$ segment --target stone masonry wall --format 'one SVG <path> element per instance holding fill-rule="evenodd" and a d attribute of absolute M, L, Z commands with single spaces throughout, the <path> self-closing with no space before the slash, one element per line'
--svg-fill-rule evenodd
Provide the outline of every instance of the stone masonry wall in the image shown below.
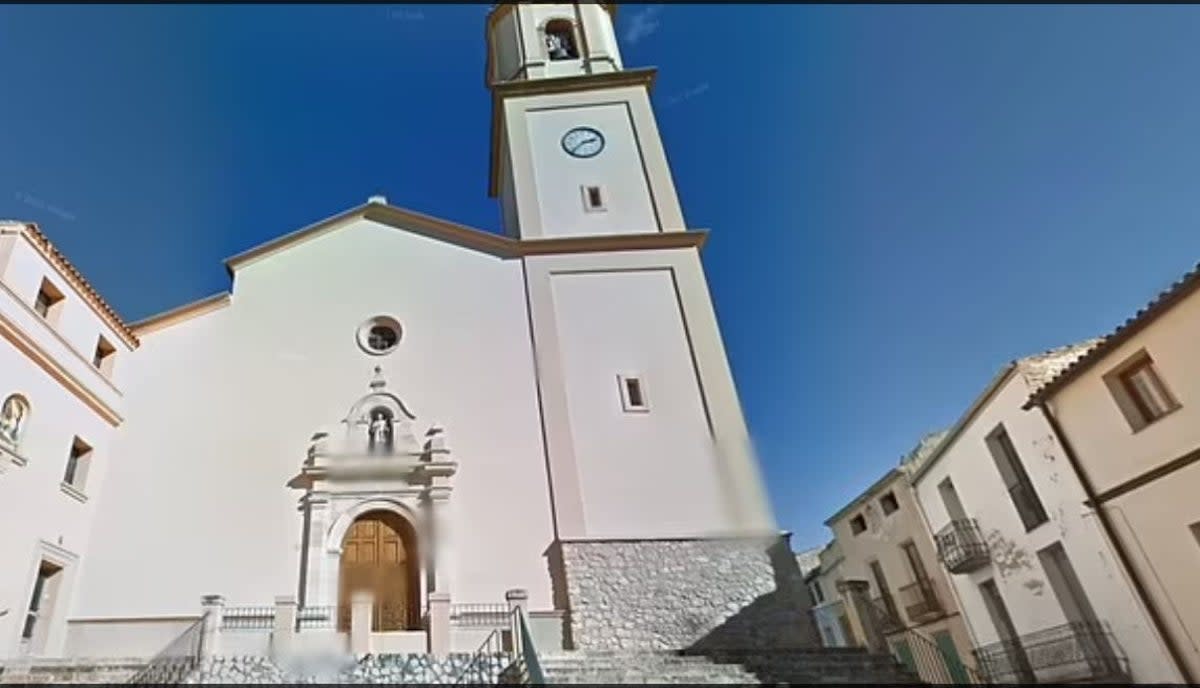
<path fill-rule="evenodd" d="M 568 643 L 579 649 L 762 649 L 813 647 L 820 645 L 807 611 L 811 601 L 785 535 L 767 539 L 559 541 L 551 551 L 551 567 L 557 598 L 567 603 Z"/>

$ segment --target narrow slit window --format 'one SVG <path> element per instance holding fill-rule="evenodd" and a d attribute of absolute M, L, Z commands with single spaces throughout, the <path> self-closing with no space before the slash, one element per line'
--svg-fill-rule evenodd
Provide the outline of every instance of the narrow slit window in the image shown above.
<path fill-rule="evenodd" d="M 105 375 L 110 375 L 111 373 L 116 351 L 115 347 L 101 335 L 98 339 L 95 351 L 93 357 L 93 365 Z"/>
<path fill-rule="evenodd" d="M 83 490 L 91 460 L 92 448 L 76 436 L 73 440 L 63 478 L 63 482 L 79 491 Z"/>
<path fill-rule="evenodd" d="M 640 412 L 649 410 L 647 397 L 644 385 L 641 377 L 637 375 L 618 375 L 623 410 L 627 412 Z"/>
<path fill-rule="evenodd" d="M 52 323 L 56 321 L 59 312 L 64 298 L 63 293 L 48 280 L 43 278 L 34 302 L 34 310 L 46 320 Z"/>
<path fill-rule="evenodd" d="M 628 379 L 626 382 L 627 391 L 631 406 L 638 407 L 644 406 L 644 403 L 641 391 L 640 381 L 636 379 Z"/>
<path fill-rule="evenodd" d="M 597 212 L 606 210 L 603 190 L 601 186 L 591 185 L 586 185 L 582 187 L 582 194 L 585 211 L 590 212 Z"/>

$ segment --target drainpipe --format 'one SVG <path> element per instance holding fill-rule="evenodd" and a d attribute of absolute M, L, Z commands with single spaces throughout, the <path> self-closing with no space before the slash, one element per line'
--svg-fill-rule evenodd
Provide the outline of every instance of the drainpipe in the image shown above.
<path fill-rule="evenodd" d="M 1147 592 L 1142 577 L 1134 566 L 1107 512 L 1099 501 L 1090 479 L 1082 467 L 1072 445 L 1045 401 L 1040 401 L 1037 405 L 1050 427 L 1082 485 L 1088 503 L 1093 506 L 1106 536 L 1111 543 L 1123 567 L 1129 575 L 1138 599 L 1146 610 L 1157 632 L 1162 639 L 1185 683 L 1194 684 L 1198 681 L 1192 675 L 1174 638 L 1167 627 L 1157 607 Z"/>

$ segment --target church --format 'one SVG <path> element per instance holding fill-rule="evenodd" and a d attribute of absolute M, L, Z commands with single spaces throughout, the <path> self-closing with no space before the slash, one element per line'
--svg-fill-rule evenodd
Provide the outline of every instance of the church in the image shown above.
<path fill-rule="evenodd" d="M 492 619 L 519 598 L 540 648 L 681 648 L 729 633 L 810 641 L 803 608 L 785 618 L 786 630 L 730 621 L 779 592 L 791 549 L 772 517 L 699 257 L 707 234 L 686 224 L 649 98 L 656 71 L 624 67 L 616 39 L 613 3 L 515 3 L 494 6 L 487 17 L 487 86 L 492 90 L 490 194 L 502 208 L 503 232 L 484 231 L 393 206 L 380 196 L 228 258 L 229 290 L 136 322 L 126 322 L 50 242 L 54 230 L 19 221 L 0 221 L 0 598 L 0 662 L 17 658 L 154 657 L 212 607 L 222 608 L 225 649 L 249 655 L 260 650 L 278 608 L 299 613 L 298 626 L 348 633 L 353 599 L 369 600 L 373 651 L 472 652 Z"/>

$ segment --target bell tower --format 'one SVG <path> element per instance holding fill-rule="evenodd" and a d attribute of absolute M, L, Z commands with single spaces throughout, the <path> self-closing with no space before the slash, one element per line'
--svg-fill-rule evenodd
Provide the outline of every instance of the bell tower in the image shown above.
<path fill-rule="evenodd" d="M 532 239 L 687 231 L 649 98 L 656 69 L 624 69 L 616 37 L 614 3 L 515 3 L 497 4 L 489 14 L 487 25 L 488 57 L 485 80 L 493 95 L 490 195 L 500 200 L 506 234 L 515 238 Z"/>

